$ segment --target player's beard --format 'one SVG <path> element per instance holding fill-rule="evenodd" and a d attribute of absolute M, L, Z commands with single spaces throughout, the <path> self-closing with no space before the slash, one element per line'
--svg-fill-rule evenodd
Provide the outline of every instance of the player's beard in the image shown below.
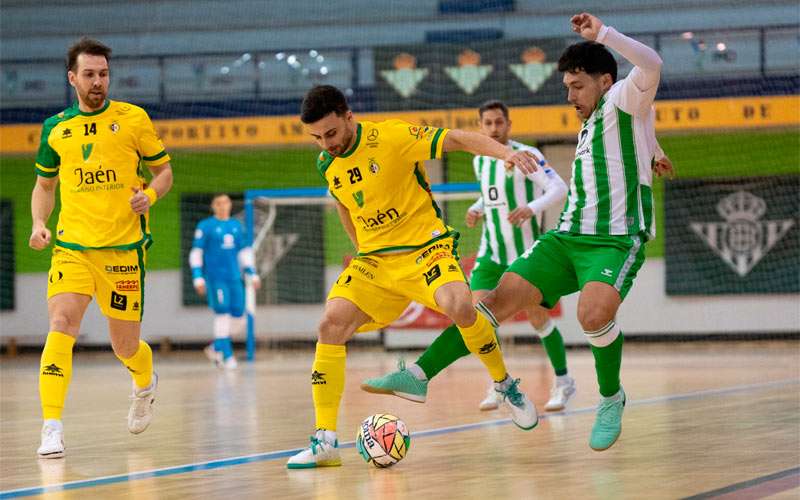
<path fill-rule="evenodd" d="M 92 88 L 83 95 L 81 97 L 84 103 L 89 107 L 93 109 L 97 109 L 101 107 L 107 97 L 107 93 L 104 89 L 100 88 Z"/>
<path fill-rule="evenodd" d="M 348 147 L 351 143 L 355 134 L 351 131 L 349 129 L 345 129 L 344 136 L 343 140 L 341 144 L 337 145 L 335 151 L 328 150 L 329 154 L 334 157 L 338 157 L 346 152 Z"/>

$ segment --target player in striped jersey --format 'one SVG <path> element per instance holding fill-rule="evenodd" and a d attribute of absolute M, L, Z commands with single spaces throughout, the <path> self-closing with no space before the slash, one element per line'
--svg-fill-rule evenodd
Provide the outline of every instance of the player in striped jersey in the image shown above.
<path fill-rule="evenodd" d="M 567 193 L 566 185 L 554 170 L 547 165 L 543 154 L 536 148 L 509 139 L 511 124 L 507 107 L 501 101 L 488 101 L 479 108 L 479 121 L 482 132 L 514 150 L 529 150 L 543 161 L 542 168 L 531 174 L 525 174 L 512 168 L 507 168 L 502 160 L 484 156 L 475 156 L 473 162 L 475 174 L 481 186 L 481 197 L 469 209 L 466 216 L 466 226 L 472 227 L 483 217 L 483 230 L 477 258 L 470 281 L 474 301 L 478 302 L 497 286 L 503 273 L 512 262 L 530 248 L 539 235 L 544 210 L 562 201 Z M 562 336 L 544 308 L 534 303 L 525 308 L 530 322 L 543 344 L 556 376 L 551 392 L 551 396 L 544 408 L 549 411 L 562 410 L 575 391 L 575 381 L 568 375 L 565 349 Z M 491 383 L 485 398 L 478 407 L 483 411 L 498 409 L 500 401 Z"/>
<path fill-rule="evenodd" d="M 583 13 L 571 17 L 572 29 L 588 41 L 567 47 L 558 62 L 570 102 L 584 121 L 579 135 L 568 199 L 558 227 L 539 238 L 530 249 L 512 263 L 496 288 L 476 306 L 496 323 L 508 318 L 531 303 L 552 307 L 561 296 L 580 291 L 578 317 L 593 352 L 601 399 L 589 444 L 592 449 L 602 451 L 613 445 L 621 433 L 621 420 L 626 398 L 619 379 L 623 338 L 614 318 L 644 260 L 643 243 L 654 235 L 652 203 L 652 171 L 671 173 L 671 165 L 657 154 L 652 106 L 660 78 L 662 60 L 655 51 L 607 26 L 591 14 Z M 617 82 L 617 62 L 604 45 L 613 48 L 634 65 L 627 77 Z"/>

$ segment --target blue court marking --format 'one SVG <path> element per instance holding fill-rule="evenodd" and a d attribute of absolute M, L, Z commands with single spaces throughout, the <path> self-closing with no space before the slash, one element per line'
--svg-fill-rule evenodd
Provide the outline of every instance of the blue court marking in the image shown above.
<path fill-rule="evenodd" d="M 0 499 L 16 498 L 60 491 L 88 488 L 117 483 L 235 466 L 243 464 L 275 460 L 290 457 L 304 448 L 296 448 L 220 459 L 130 473 L 120 474 L 48 485 L 0 491 Z M 726 388 L 696 391 L 687 393 L 661 396 L 630 401 L 627 406 L 642 406 L 668 402 L 739 393 L 757 390 L 776 388 L 800 383 L 800 379 L 785 379 L 772 382 L 734 386 Z M 506 418 L 426 430 L 412 433 L 413 438 L 427 437 L 511 424 L 511 418 Z M 557 417 L 565 417 L 593 413 L 597 409 L 593 406 L 578 409 L 540 415 L 539 420 Z M 354 440 L 340 444 L 340 448 L 354 448 Z"/>
<path fill-rule="evenodd" d="M 798 481 L 800 481 L 800 467 L 796 467 L 790 469 L 752 479 L 714 490 L 684 498 L 683 500 L 702 500 L 709 499 L 735 492 L 740 490 L 752 488 L 760 486 L 770 482 L 792 476 L 798 476 Z M 747 498 L 760 498 L 760 496 L 747 496 Z"/>

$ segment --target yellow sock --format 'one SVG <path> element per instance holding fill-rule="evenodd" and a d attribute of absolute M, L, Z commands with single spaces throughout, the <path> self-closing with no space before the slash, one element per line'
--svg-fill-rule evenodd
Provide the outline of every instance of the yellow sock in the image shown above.
<path fill-rule="evenodd" d="M 496 381 L 500 381 L 504 379 L 507 373 L 503 357 L 502 352 L 495 336 L 495 332 L 491 323 L 478 311 L 476 321 L 472 326 L 464 328 L 459 327 L 463 339 L 469 351 L 476 355 L 487 368 L 492 379 Z"/>
<path fill-rule="evenodd" d="M 72 350 L 76 339 L 61 332 L 52 331 L 48 333 L 44 348 L 42 352 L 40 365 L 39 384 L 40 397 L 44 419 L 55 419 L 60 420 L 72 372 Z"/>
<path fill-rule="evenodd" d="M 125 359 L 117 356 L 120 360 L 130 372 L 135 384 L 139 389 L 143 389 L 151 385 L 153 369 L 152 351 L 149 345 L 140 339 L 138 350 L 132 357 Z"/>
<path fill-rule="evenodd" d="M 346 349 L 344 345 L 337 345 L 317 343 L 311 378 L 313 399 L 316 418 L 316 428 L 336 431 L 338 416 L 338 411 L 345 381 Z"/>

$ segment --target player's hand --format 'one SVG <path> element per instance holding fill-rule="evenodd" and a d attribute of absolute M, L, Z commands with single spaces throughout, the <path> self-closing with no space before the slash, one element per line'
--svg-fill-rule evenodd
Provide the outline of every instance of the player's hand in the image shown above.
<path fill-rule="evenodd" d="M 256 290 L 260 289 L 261 285 L 261 281 L 259 276 L 255 274 L 254 274 L 250 276 L 250 279 L 253 289 Z"/>
<path fill-rule="evenodd" d="M 200 296 L 204 298 L 207 292 L 205 281 L 203 278 L 197 278 L 193 280 L 193 284 L 194 288 L 198 294 Z"/>
<path fill-rule="evenodd" d="M 477 223 L 484 215 L 482 211 L 472 209 L 467 211 L 465 218 L 465 223 L 468 228 L 473 228 Z"/>
<path fill-rule="evenodd" d="M 136 187 L 132 187 L 133 195 L 130 199 L 130 204 L 132 209 L 136 214 L 140 215 L 145 214 L 149 210 L 150 206 L 150 200 L 146 194 L 140 189 Z"/>
<path fill-rule="evenodd" d="M 534 214 L 533 210 L 527 206 L 519 207 L 514 210 L 509 214 L 508 219 L 509 223 L 513 225 L 518 227 L 522 226 L 525 222 L 532 218 Z"/>
<path fill-rule="evenodd" d="M 570 20 L 572 30 L 577 33 L 586 40 L 591 41 L 596 41 L 603 24 L 598 18 L 588 13 L 585 12 L 574 16 Z"/>
<path fill-rule="evenodd" d="M 655 161 L 652 168 L 654 173 L 659 177 L 667 176 L 670 179 L 674 179 L 675 175 L 673 164 L 671 162 L 668 157 L 664 156 L 662 159 Z"/>
<path fill-rule="evenodd" d="M 516 166 L 521 171 L 526 174 L 530 174 L 534 172 L 538 169 L 537 165 L 543 165 L 543 161 L 531 152 L 530 151 L 520 150 L 517 151 L 509 150 L 508 155 L 503 159 L 506 164 Z"/>
<path fill-rule="evenodd" d="M 43 226 L 37 226 L 32 229 L 31 235 L 29 239 L 29 245 L 31 249 L 37 250 L 41 250 L 45 248 L 50 244 L 51 238 L 51 231 L 47 227 Z"/>

